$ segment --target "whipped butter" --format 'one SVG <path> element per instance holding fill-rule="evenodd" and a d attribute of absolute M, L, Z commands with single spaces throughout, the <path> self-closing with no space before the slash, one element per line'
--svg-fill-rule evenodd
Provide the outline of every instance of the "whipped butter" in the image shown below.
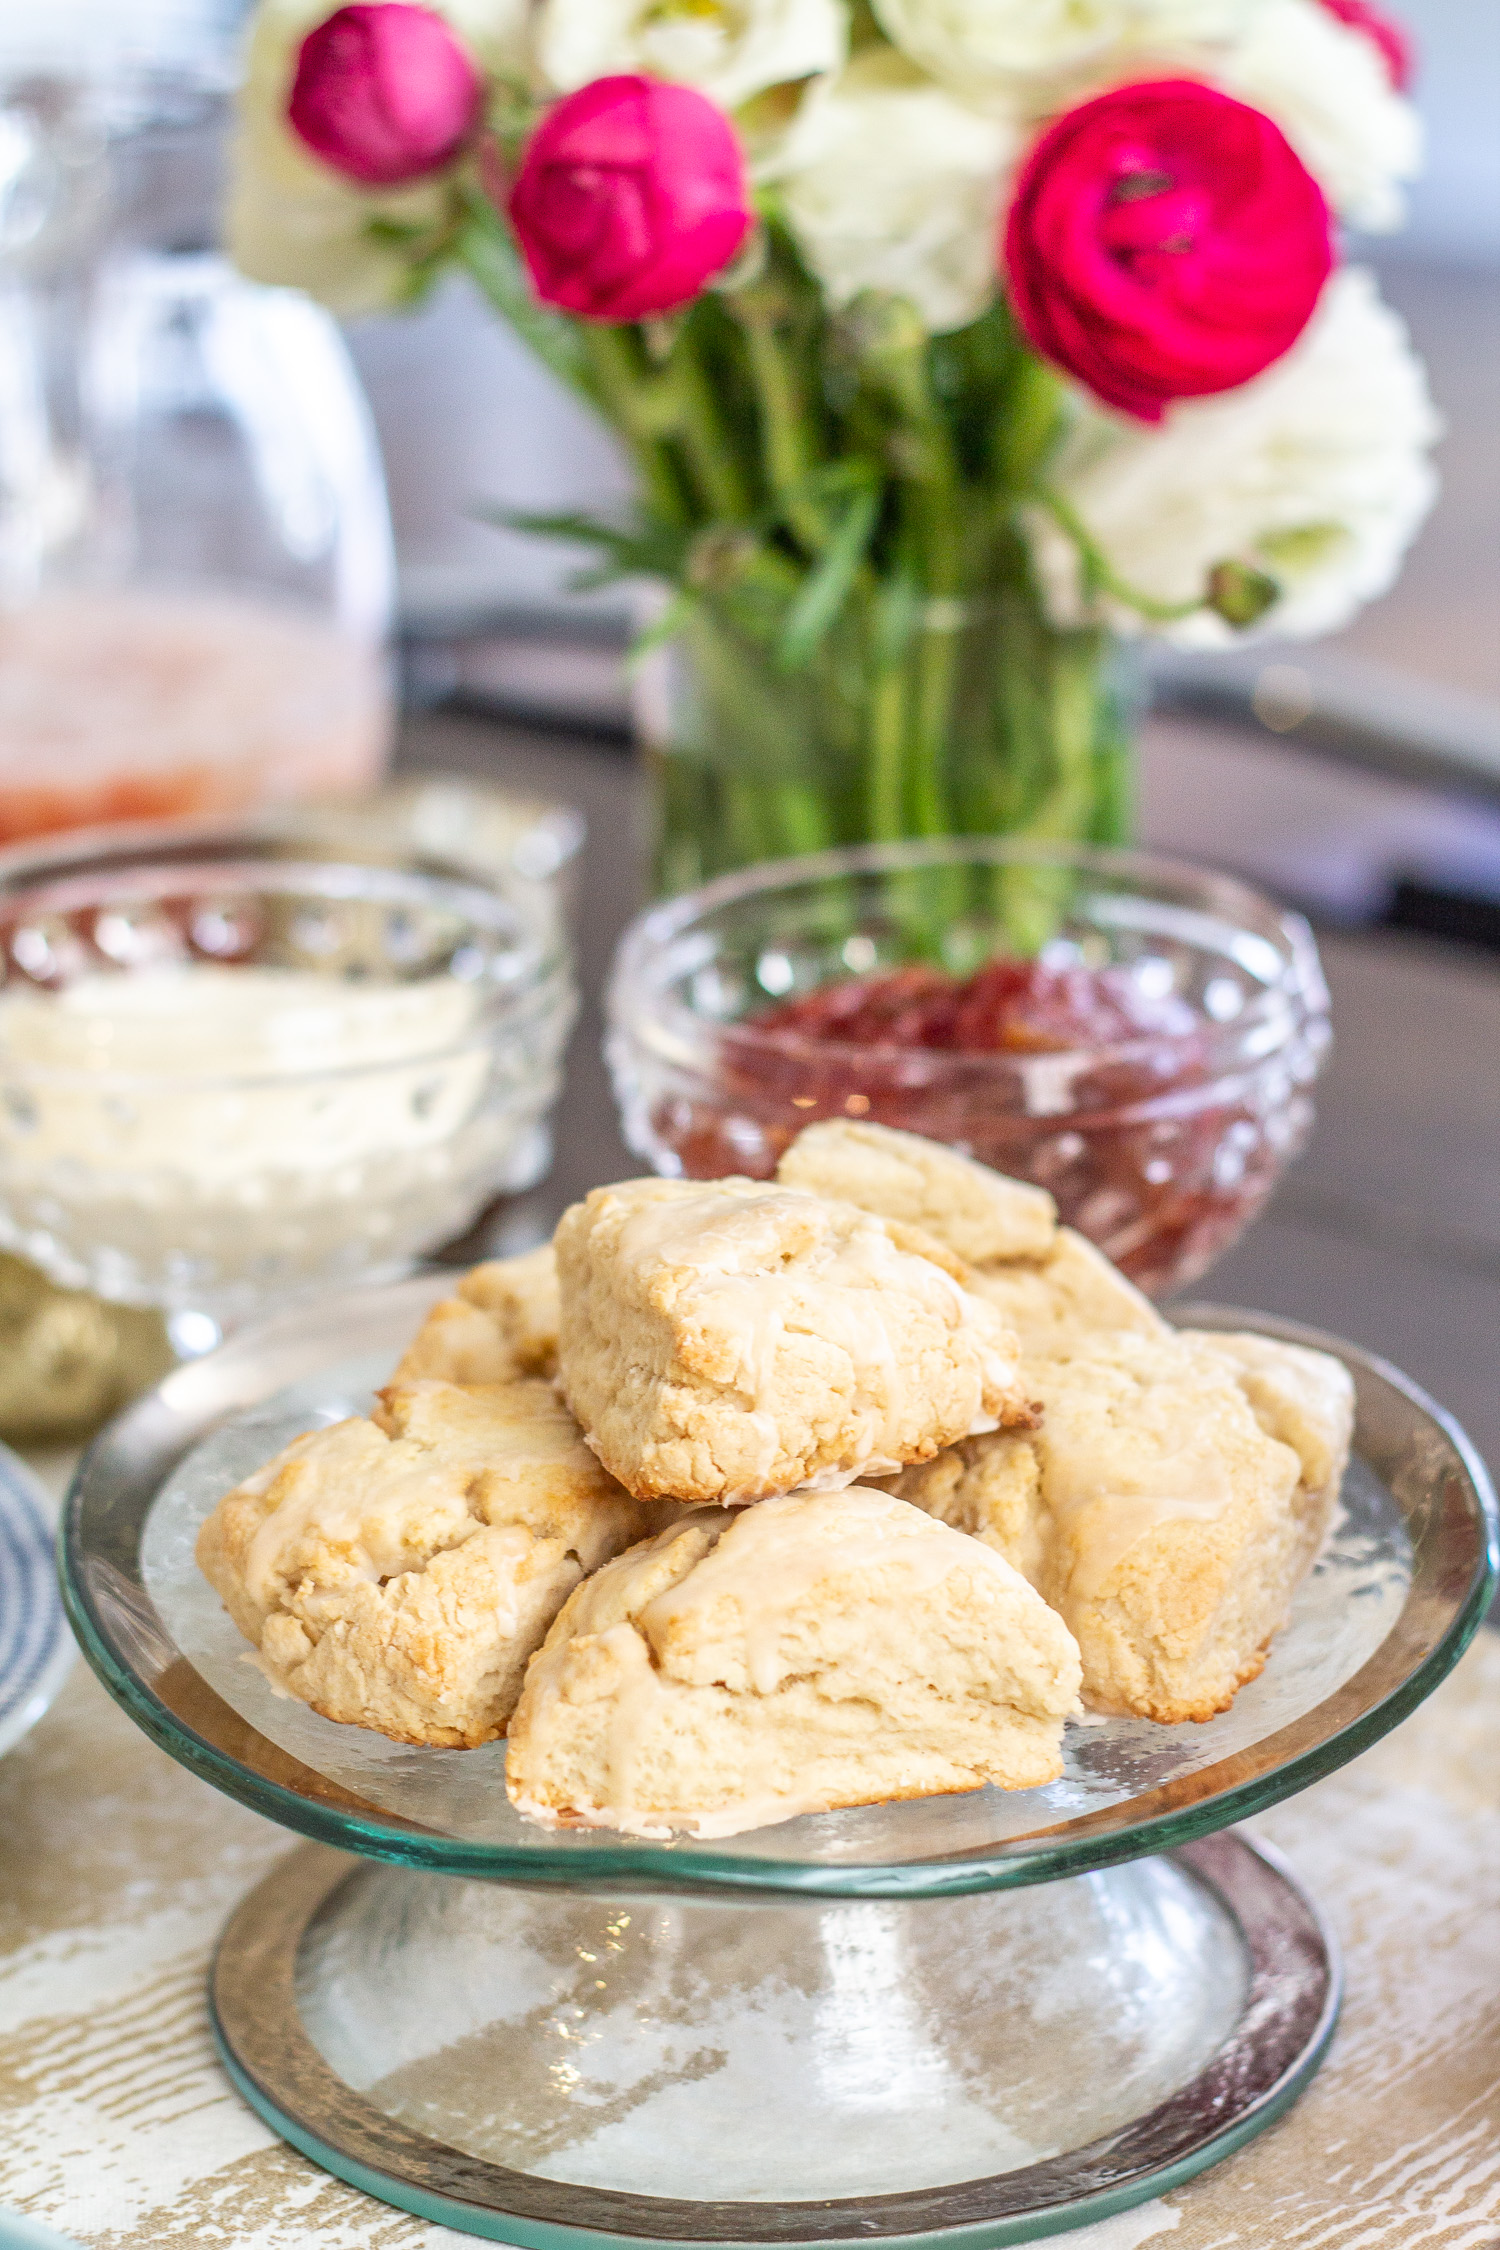
<path fill-rule="evenodd" d="M 397 1261 L 462 1224 L 477 1199 L 469 1179 L 478 1161 L 503 1171 L 503 1135 L 515 1133 L 513 1116 L 482 1116 L 489 1065 L 477 991 L 454 978 L 407 984 L 351 981 L 301 970 L 191 962 L 121 974 L 88 974 L 56 993 L 26 987 L 0 992 L 0 1239 L 36 1257 L 60 1278 L 135 1300 L 199 1305 L 236 1297 L 246 1303 L 329 1272 Z"/>

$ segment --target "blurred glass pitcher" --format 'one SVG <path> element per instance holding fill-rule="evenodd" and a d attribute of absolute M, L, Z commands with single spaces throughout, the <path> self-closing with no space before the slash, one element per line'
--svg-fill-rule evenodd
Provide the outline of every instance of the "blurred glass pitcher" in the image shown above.
<path fill-rule="evenodd" d="M 395 575 L 382 472 L 370 418 L 335 324 L 303 296 L 246 282 L 213 250 L 212 165 L 223 91 L 194 69 L 59 67 L 10 73 L 0 33 L 0 841 L 119 819 L 230 812 L 264 802 L 368 788 L 384 769 L 391 726 L 386 652 Z"/>

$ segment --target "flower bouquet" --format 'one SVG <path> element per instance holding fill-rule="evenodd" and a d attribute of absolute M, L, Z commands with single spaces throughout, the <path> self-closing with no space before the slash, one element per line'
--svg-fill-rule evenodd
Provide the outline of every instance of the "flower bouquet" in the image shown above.
<path fill-rule="evenodd" d="M 647 638 L 671 691 L 651 699 L 664 889 L 755 859 L 861 840 L 1005 832 L 1045 841 L 1119 841 L 1130 827 L 1129 713 L 1115 656 L 1120 640 L 1147 632 L 1206 649 L 1255 632 L 1322 633 L 1388 586 L 1432 499 L 1436 423 L 1421 367 L 1366 271 L 1339 265 L 1340 226 L 1390 227 L 1420 151 L 1401 34 L 1363 0 L 444 0 L 437 6 L 262 0 L 252 44 L 230 225 L 237 260 L 256 277 L 305 285 L 343 312 L 414 298 L 445 268 L 463 267 L 555 374 L 605 416 L 634 457 L 640 501 L 630 520 L 524 519 L 532 528 L 591 545 L 603 578 L 647 579 L 669 589 Z"/>

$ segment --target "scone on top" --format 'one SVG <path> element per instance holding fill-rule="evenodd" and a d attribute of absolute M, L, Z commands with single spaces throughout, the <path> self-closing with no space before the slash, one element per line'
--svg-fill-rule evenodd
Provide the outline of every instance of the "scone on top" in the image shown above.
<path fill-rule="evenodd" d="M 969 1286 L 996 1306 L 1029 1355 L 1049 1352 L 1077 1331 L 1095 1329 L 1165 1334 L 1167 1326 L 1146 1297 L 1086 1238 L 1059 1224 L 1052 1196 L 1030 1183 L 1013 1180 L 939 1142 L 876 1124 L 836 1120 L 811 1124 L 789 1146 L 778 1167 L 779 1182 L 841 1199 L 883 1217 L 917 1226 L 966 1261 Z"/>
<path fill-rule="evenodd" d="M 520 1376 L 552 1376 L 556 1365 L 558 1318 L 558 1286 L 553 1248 L 548 1244 L 520 1257 L 487 1262 L 470 1270 L 457 1283 L 454 1295 L 435 1304 L 396 1368 L 395 1381 L 430 1379 L 473 1385 L 503 1383 Z"/>
<path fill-rule="evenodd" d="M 1228 1706 L 1240 1686 L 1257 1675 L 1324 1536 L 1347 1454 L 1351 1390 L 1345 1368 L 1327 1356 L 1257 1338 L 1097 1333 L 1077 1338 L 1064 1357 L 1027 1363 L 1027 1379 L 1043 1406 L 1034 1432 L 979 1438 L 892 1480 L 888 1488 L 989 1545 L 1023 1572 L 1065 1620 L 1081 1645 L 1085 1700 L 1099 1710 L 1171 1722 L 1207 1719 Z"/>
<path fill-rule="evenodd" d="M 658 1528 L 665 1516 L 631 1500 L 599 1465 L 549 1383 L 525 1380 L 470 1389 L 436 1381 L 391 1386 L 374 1420 L 355 1418 L 302 1436 L 222 1499 L 199 1533 L 196 1559 L 272 1680 L 328 1718 L 369 1728 L 403 1742 L 469 1748 L 503 1733 L 520 1690 L 525 1664 L 583 1574 Z"/>
<path fill-rule="evenodd" d="M 1018 1380 L 1019 1345 L 996 1311 L 963 1285 L 963 1265 L 928 1237 L 840 1202 L 745 1179 L 698 1183 L 650 1178 L 599 1189 L 564 1215 L 555 1238 L 561 1294 L 558 1383 L 601 1461 L 635 1496 L 742 1505 L 804 1487 L 829 1488 L 928 1457 L 961 1436 L 1027 1414 Z"/>
<path fill-rule="evenodd" d="M 918 1227 L 973 1266 L 1017 1258 L 1042 1258 L 1051 1250 L 1057 1233 L 1057 1212 L 1052 1197 L 1042 1188 L 1006 1177 L 939 1142 L 874 1123 L 834 1119 L 806 1126 L 785 1152 L 776 1168 L 779 1183 L 846 1201 L 874 1214 Z"/>
<path fill-rule="evenodd" d="M 1062 1720 L 1076 1705 L 1080 1663 L 1071 1635 L 1017 1572 L 988 1550 L 890 1496 L 859 1487 L 836 1494 L 792 1494 L 747 1510 L 703 1509 L 608 1565 L 572 1595 L 530 1667 L 507 1747 L 507 1791 L 521 1811 L 551 1826 L 594 1825 L 647 1836 L 680 1831 L 719 1837 L 817 1810 L 997 1786 L 1037 1787 L 1059 1776 Z"/>

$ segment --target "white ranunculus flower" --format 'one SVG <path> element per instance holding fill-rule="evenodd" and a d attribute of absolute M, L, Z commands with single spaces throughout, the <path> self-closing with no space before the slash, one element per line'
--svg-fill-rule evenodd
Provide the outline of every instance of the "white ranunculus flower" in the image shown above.
<path fill-rule="evenodd" d="M 442 209 L 441 190 L 425 182 L 390 190 L 357 188 L 311 154 L 286 123 L 285 109 L 301 44 L 310 30 L 333 12 L 334 0 L 263 0 L 253 22 L 232 153 L 226 220 L 227 248 L 236 265 L 253 280 L 303 288 L 343 318 L 378 310 L 402 300 L 408 267 L 400 248 L 369 239 L 368 222 L 377 217 L 419 226 L 435 221 Z M 528 0 L 432 0 L 487 69 L 516 77 L 525 73 Z"/>
<path fill-rule="evenodd" d="M 1283 130 L 1340 214 L 1363 228 L 1383 230 L 1398 226 L 1403 216 L 1402 184 L 1417 177 L 1422 159 L 1422 126 L 1414 106 L 1391 85 L 1385 63 L 1373 39 L 1341 22 L 1317 0 L 1259 0 L 1244 33 L 1214 74 L 1226 91 L 1267 112 Z"/>
<path fill-rule="evenodd" d="M 1331 279 L 1309 329 L 1280 363 L 1235 393 L 1175 404 L 1155 429 L 1083 405 L 1049 480 L 1080 521 L 1118 583 L 1157 602 L 1176 605 L 1204 596 L 1215 567 L 1240 565 L 1265 574 L 1284 589 L 1255 630 L 1304 638 L 1333 630 L 1389 587 L 1437 492 L 1429 450 L 1442 432 L 1422 368 L 1400 319 L 1381 301 L 1369 272 L 1349 268 Z M 1128 633 L 1154 629 L 1183 647 L 1223 647 L 1245 637 L 1205 604 L 1180 622 L 1150 627 L 1121 599 L 1086 600 L 1078 549 L 1051 514 L 1037 508 L 1027 526 L 1049 613 L 1062 625 L 1100 619 Z"/>
<path fill-rule="evenodd" d="M 642 71 L 695 87 L 730 110 L 769 88 L 825 75 L 841 67 L 847 48 L 848 18 L 844 0 L 537 0 L 533 21 L 534 51 L 544 81 L 564 93 L 610 73 Z"/>
<path fill-rule="evenodd" d="M 965 107 L 885 49 L 858 57 L 841 78 L 812 100 L 787 139 L 770 175 L 781 188 L 784 210 L 804 256 L 836 307 L 871 289 L 910 299 L 928 328 L 939 333 L 965 325 L 981 313 L 996 292 L 998 228 L 1004 186 L 1020 141 L 1019 128 Z"/>
<path fill-rule="evenodd" d="M 999 94 L 1038 108 L 1048 108 L 1047 91 L 1062 82 L 1117 70 L 1141 55 L 1186 58 L 1215 51 L 1240 35 L 1259 0 L 873 0 L 875 14 L 890 39 L 917 64 L 974 102 Z"/>

